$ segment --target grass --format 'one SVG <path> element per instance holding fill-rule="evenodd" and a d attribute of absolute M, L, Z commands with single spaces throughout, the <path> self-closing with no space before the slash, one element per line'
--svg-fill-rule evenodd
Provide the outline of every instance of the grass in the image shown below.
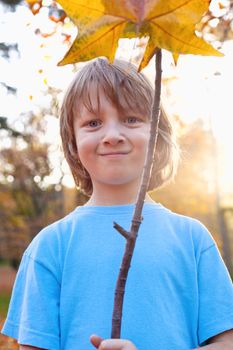
<path fill-rule="evenodd" d="M 9 266 L 9 262 L 5 260 L 0 260 L 0 267 L 3 266 Z"/>
<path fill-rule="evenodd" d="M 4 321 L 4 320 L 6 317 L 7 312 L 10 299 L 10 293 L 0 293 L 0 329 L 2 328 Z M 19 350 L 19 346 L 16 340 L 13 339 L 4 335 L 0 334 L 0 349 L 3 350 Z"/>
<path fill-rule="evenodd" d="M 8 307 L 10 300 L 10 294 L 1 294 L 0 292 L 0 319 L 4 319 L 5 318 L 7 313 Z"/>

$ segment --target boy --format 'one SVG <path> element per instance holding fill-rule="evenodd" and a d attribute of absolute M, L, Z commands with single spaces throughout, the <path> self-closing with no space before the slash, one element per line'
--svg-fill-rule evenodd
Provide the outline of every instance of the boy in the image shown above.
<path fill-rule="evenodd" d="M 102 350 L 186 350 L 196 348 L 200 345 L 209 350 L 233 349 L 233 290 L 231 281 L 214 242 L 204 226 L 196 220 L 175 214 L 153 201 L 147 195 L 143 209 L 143 221 L 140 230 L 127 283 L 124 304 L 122 328 L 122 339 L 104 339 L 109 338 L 115 285 L 124 249 L 125 242 L 112 226 L 114 219 L 125 229 L 129 228 L 141 179 L 149 136 L 150 122 L 149 118 L 153 99 L 153 92 L 148 82 L 142 74 L 138 74 L 133 66 L 127 63 L 115 62 L 112 66 L 104 59 L 97 59 L 84 67 L 76 76 L 65 96 L 61 112 L 61 134 L 64 152 L 77 185 L 91 197 L 85 205 L 77 208 L 67 216 L 44 229 L 37 235 L 24 254 L 15 284 L 8 316 L 2 332 L 18 339 L 21 350 L 38 348 L 53 350 L 91 350 L 94 346 Z M 156 189 L 172 176 L 175 170 L 174 155 L 175 146 L 171 126 L 165 115 L 161 115 L 159 134 L 154 170 L 150 186 Z"/>

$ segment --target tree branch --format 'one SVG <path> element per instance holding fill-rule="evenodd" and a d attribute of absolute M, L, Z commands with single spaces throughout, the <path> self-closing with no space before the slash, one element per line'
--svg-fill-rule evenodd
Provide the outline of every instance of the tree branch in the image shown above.
<path fill-rule="evenodd" d="M 130 233 L 123 228 L 118 224 L 115 222 L 114 223 L 113 227 L 124 237 L 127 239 L 130 239 Z"/>
<path fill-rule="evenodd" d="M 156 54 L 156 61 L 155 59 L 156 69 L 155 92 L 151 116 L 151 120 L 150 137 L 147 152 L 146 160 L 143 172 L 142 180 L 138 195 L 131 225 L 130 232 L 125 231 L 121 226 L 114 222 L 114 226 L 126 239 L 126 245 L 124 254 L 117 281 L 115 292 L 114 305 L 112 319 L 112 327 L 111 338 L 120 338 L 122 317 L 123 302 L 126 282 L 133 254 L 140 225 L 142 221 L 142 217 L 141 215 L 146 194 L 149 183 L 153 162 L 155 157 L 155 153 L 158 136 L 158 131 L 160 116 L 160 106 L 161 86 L 162 68 L 161 70 L 162 54 L 160 48 Z"/>

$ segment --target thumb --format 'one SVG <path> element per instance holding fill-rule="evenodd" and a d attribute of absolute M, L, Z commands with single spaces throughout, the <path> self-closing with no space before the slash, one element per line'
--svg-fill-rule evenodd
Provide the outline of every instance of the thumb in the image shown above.
<path fill-rule="evenodd" d="M 98 349 L 103 339 L 99 336 L 94 334 L 90 336 L 90 341 L 94 347 L 96 347 Z"/>

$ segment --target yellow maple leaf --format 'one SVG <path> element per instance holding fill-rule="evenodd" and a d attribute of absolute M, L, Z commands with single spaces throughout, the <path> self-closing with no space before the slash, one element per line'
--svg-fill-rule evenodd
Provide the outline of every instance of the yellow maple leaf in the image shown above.
<path fill-rule="evenodd" d="M 222 56 L 222 54 L 201 38 L 197 37 L 195 33 L 195 25 L 200 21 L 202 16 L 208 9 L 210 0 L 120 0 L 116 1 L 112 0 L 73 0 L 69 1 L 65 0 L 57 0 L 68 15 L 78 27 L 78 34 L 70 49 L 59 63 L 59 65 L 63 65 L 92 59 L 98 56 L 105 56 L 112 62 L 114 58 L 118 43 L 119 38 L 145 37 L 149 38 L 139 69 L 141 69 L 145 67 L 154 54 L 157 48 L 164 49 L 171 51 L 175 60 L 178 59 L 179 54 L 197 54 Z"/>

